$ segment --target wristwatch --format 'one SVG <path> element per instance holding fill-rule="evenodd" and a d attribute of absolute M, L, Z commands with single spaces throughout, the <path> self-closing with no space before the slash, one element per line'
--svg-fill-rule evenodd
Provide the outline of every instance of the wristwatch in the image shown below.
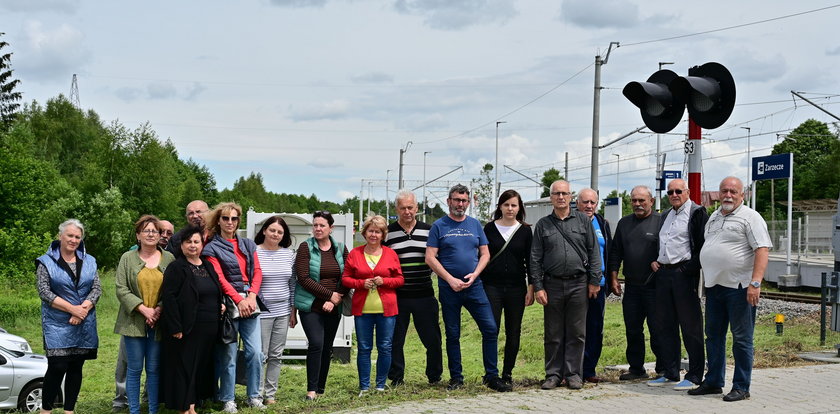
<path fill-rule="evenodd" d="M 753 281 L 750 282 L 749 285 L 755 288 L 760 288 L 761 286 L 761 282 L 753 280 Z"/>

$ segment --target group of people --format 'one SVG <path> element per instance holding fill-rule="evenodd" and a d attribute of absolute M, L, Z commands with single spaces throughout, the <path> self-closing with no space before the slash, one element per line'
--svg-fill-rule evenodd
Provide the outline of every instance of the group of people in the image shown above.
<path fill-rule="evenodd" d="M 511 391 L 525 307 L 537 302 L 544 307 L 545 380 L 540 387 L 580 389 L 584 383 L 601 381 L 595 372 L 602 346 L 606 295 L 621 295 L 627 340 L 626 357 L 630 367 L 619 380 L 646 379 L 644 323 L 648 325 L 657 374 L 647 385 L 670 386 L 693 395 L 721 394 L 724 380 L 726 332 L 730 326 L 734 336 L 735 376 L 725 402 L 749 398 L 755 312 L 771 243 L 764 220 L 743 203 L 743 183 L 733 176 L 720 183 L 721 205 L 709 218 L 705 209 L 691 202 L 685 181 L 677 179 L 667 185 L 671 208 L 663 214 L 652 211 L 653 196 L 649 187 L 637 186 L 631 192 L 633 214 L 622 218 L 613 230 L 597 211 L 598 193 L 588 188 L 577 193 L 577 209 L 572 209 L 570 183 L 560 180 L 550 185 L 552 212 L 530 227 L 521 197 L 514 189 L 501 192 L 492 220 L 484 226 L 466 214 L 471 200 L 467 186 L 452 186 L 447 198 L 448 214 L 430 225 L 417 220 L 418 204 L 414 193 L 401 189 L 395 199 L 399 219 L 389 225 L 382 216 L 368 216 L 360 231 L 366 243 L 350 250 L 331 235 L 335 219 L 326 210 L 313 213 L 312 235 L 292 251 L 289 225 L 278 215 L 265 220 L 254 241 L 237 235 L 243 209 L 235 203 L 221 203 L 211 211 L 204 201 L 193 201 L 186 208 L 187 227 L 174 234 L 173 224 L 145 214 L 135 224 L 136 245 L 122 256 L 116 271 L 116 295 L 120 305 L 114 332 L 121 335 L 114 408 L 127 407 L 132 414 L 141 412 L 140 377 L 145 368 L 149 413 L 157 413 L 161 403 L 182 413 L 195 413 L 195 405 L 212 398 L 223 403 L 223 412 L 237 412 L 234 396 L 238 362 L 244 373 L 248 405 L 260 409 L 276 402 L 277 383 L 288 329 L 300 322 L 307 338 L 307 401 L 325 393 L 333 342 L 343 314 L 354 316 L 360 397 L 371 389 L 371 351 L 376 343 L 375 391 L 404 383 L 406 367 L 403 347 L 411 320 L 426 351 L 425 375 L 431 384 L 440 382 L 444 373 L 439 315 L 443 317 L 450 391 L 464 386 L 460 341 L 461 309 L 466 308 L 482 333 L 483 384 L 499 392 Z M 84 225 L 72 218 L 60 224 L 58 238 L 36 262 L 48 370 L 44 382 L 42 413 L 50 412 L 64 380 L 64 412 L 73 412 L 80 387 L 84 360 L 97 358 L 96 304 L 102 293 L 95 259 L 83 248 Z M 498 367 L 498 336 L 503 314 L 506 323 L 502 371 Z M 680 380 L 681 334 L 689 359 L 689 370 Z M 699 290 L 706 287 L 705 348 Z M 438 300 L 434 298 L 432 271 L 438 278 Z M 236 362 L 241 341 L 245 359 Z M 238 338 L 223 340 L 232 329 Z M 624 276 L 623 290 L 618 278 L 619 268 Z M 702 378 L 707 356 L 709 369 Z"/>

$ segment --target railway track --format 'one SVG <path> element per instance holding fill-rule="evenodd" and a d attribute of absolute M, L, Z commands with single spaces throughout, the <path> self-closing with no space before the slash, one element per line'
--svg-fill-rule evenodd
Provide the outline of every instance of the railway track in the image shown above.
<path fill-rule="evenodd" d="M 792 302 L 814 304 L 820 304 L 821 300 L 819 296 L 800 294 L 785 292 L 769 292 L 765 291 L 761 293 L 761 297 L 764 298 Z"/>

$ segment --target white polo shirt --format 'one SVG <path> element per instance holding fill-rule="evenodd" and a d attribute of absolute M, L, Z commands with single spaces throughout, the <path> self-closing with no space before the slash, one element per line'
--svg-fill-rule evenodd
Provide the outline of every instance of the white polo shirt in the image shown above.
<path fill-rule="evenodd" d="M 691 244 L 689 230 L 689 226 L 692 201 L 689 199 L 678 209 L 671 208 L 667 213 L 663 213 L 664 221 L 659 233 L 659 252 L 657 260 L 661 264 L 677 264 L 691 259 Z"/>
<path fill-rule="evenodd" d="M 699 257 L 703 271 L 706 288 L 718 285 L 730 288 L 746 287 L 752 278 L 755 250 L 762 247 L 772 248 L 772 242 L 770 238 L 766 223 L 759 213 L 743 204 L 727 215 L 721 214 L 720 209 L 716 210 L 709 219 L 705 228 L 705 241 Z"/>

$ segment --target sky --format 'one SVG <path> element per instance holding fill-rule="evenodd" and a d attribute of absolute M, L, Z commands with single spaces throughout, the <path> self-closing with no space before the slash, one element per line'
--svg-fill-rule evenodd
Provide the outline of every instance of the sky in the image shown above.
<path fill-rule="evenodd" d="M 551 166 L 564 173 L 566 153 L 572 190 L 590 186 L 595 55 L 609 56 L 601 71 L 600 140 L 601 145 L 644 125 L 638 111 L 620 92 L 627 82 L 645 80 L 665 61 L 667 68 L 685 76 L 689 67 L 717 61 L 730 69 L 737 86 L 737 103 L 729 120 L 720 128 L 703 131 L 703 189 L 712 191 L 727 174 L 746 178 L 748 145 L 752 156 L 766 155 L 784 134 L 811 117 L 829 123 L 837 120 L 790 94 L 798 90 L 830 112 L 839 113 L 840 4 L 823 1 L 802 2 L 755 0 L 702 2 L 590 0 L 299 0 L 98 2 L 73 0 L 3 0 L 0 4 L 0 26 L 24 100 L 43 102 L 60 94 L 70 95 L 72 76 L 77 75 L 81 107 L 95 110 L 105 122 L 118 121 L 131 129 L 148 122 L 162 140 L 171 139 L 183 159 L 190 158 L 209 167 L 220 189 L 231 187 L 237 178 L 260 172 L 269 191 L 310 195 L 335 202 L 360 194 L 392 198 L 397 188 L 400 148 L 404 152 L 404 186 L 421 192 L 422 182 L 446 175 L 427 186 L 430 203 L 444 201 L 447 187 L 458 182 L 468 184 L 486 163 L 495 164 L 497 131 L 501 187 L 518 189 L 526 200 L 536 198 L 539 188 L 523 177 L 539 178 Z M 642 131 L 600 151 L 599 185 L 602 195 L 616 188 L 655 184 L 656 134 Z M 668 170 L 685 170 L 686 117 L 671 133 L 660 136 Z"/>

